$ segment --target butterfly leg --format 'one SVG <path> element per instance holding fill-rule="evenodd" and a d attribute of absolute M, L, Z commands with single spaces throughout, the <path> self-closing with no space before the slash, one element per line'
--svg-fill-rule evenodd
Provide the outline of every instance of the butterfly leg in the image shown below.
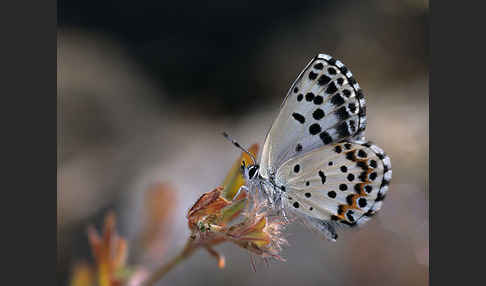
<path fill-rule="evenodd" d="M 276 215 L 282 217 L 282 218 L 287 224 L 289 221 L 285 210 L 284 203 L 284 199 L 286 198 L 283 198 L 282 194 L 280 194 L 276 192 L 276 194 L 274 198 L 275 204 L 275 208 L 273 208 L 275 211 Z"/>
<path fill-rule="evenodd" d="M 262 194 L 264 195 L 264 199 L 268 202 L 269 207 L 273 210 L 276 204 L 276 199 L 277 199 L 273 185 L 266 184 L 266 183 L 264 180 L 260 185 L 263 190 Z"/>
<path fill-rule="evenodd" d="M 248 193 L 249 193 L 249 188 L 247 186 L 243 185 L 238 189 L 238 190 L 234 197 L 233 196 L 233 200 L 237 198 L 239 198 L 237 197 L 241 194 L 240 193 L 242 190 Z"/>
<path fill-rule="evenodd" d="M 280 199 L 280 207 L 281 215 L 284 221 L 287 223 L 289 222 L 288 218 L 285 211 L 284 204 L 284 200 L 281 196 Z"/>

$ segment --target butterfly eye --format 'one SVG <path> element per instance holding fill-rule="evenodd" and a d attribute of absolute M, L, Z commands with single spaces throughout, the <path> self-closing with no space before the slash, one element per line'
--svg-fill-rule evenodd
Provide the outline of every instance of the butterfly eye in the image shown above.
<path fill-rule="evenodd" d="M 259 166 L 257 165 L 253 165 L 255 166 L 251 166 L 249 169 L 249 178 L 252 179 L 256 173 L 259 168 Z"/>

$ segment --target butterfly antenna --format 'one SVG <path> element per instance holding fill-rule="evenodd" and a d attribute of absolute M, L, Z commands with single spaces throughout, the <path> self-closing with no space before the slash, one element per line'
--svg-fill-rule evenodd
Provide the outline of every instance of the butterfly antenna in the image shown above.
<path fill-rule="evenodd" d="M 256 158 L 247 150 L 241 146 L 238 142 L 233 139 L 225 132 L 223 132 L 222 135 L 228 140 L 236 147 L 244 152 L 249 155 L 253 162 L 253 164 L 256 164 Z"/>

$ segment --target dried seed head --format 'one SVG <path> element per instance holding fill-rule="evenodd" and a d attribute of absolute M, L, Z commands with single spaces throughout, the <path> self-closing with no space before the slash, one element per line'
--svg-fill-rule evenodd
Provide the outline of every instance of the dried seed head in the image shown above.
<path fill-rule="evenodd" d="M 278 255 L 283 245 L 287 243 L 282 231 L 286 223 L 279 216 L 271 217 L 267 211 L 268 207 L 265 201 L 251 197 L 245 190 L 238 191 L 245 182 L 238 167 L 248 154 L 243 153 L 235 163 L 226 178 L 224 187 L 219 187 L 202 195 L 188 212 L 188 225 L 192 232 L 191 236 L 194 240 L 194 244 L 205 247 L 214 257 L 223 257 L 213 250 L 212 246 L 225 241 L 230 241 L 254 254 L 263 258 L 274 258 L 284 260 Z M 259 146 L 255 144 L 249 151 L 256 154 Z M 217 259 L 221 266 L 221 258 Z"/>

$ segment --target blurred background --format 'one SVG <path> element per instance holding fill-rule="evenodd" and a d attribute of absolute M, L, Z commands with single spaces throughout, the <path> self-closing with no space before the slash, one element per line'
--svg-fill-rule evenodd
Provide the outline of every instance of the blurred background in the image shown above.
<path fill-rule="evenodd" d="M 221 271 L 206 252 L 200 251 L 165 277 L 159 285 L 253 285 L 260 284 L 297 285 L 428 285 L 429 246 L 428 197 L 428 31 L 429 9 L 427 0 L 311 1 L 146 1 L 128 1 L 58 0 L 58 191 L 58 285 L 68 285 L 72 266 L 79 260 L 93 261 L 86 234 L 86 226 L 92 222 L 99 229 L 107 210 L 115 210 L 117 217 L 117 230 L 130 241 L 129 263 L 145 265 L 149 269 L 165 262 L 182 247 L 189 233 L 185 214 L 201 194 L 220 185 L 227 172 L 240 153 L 219 134 L 225 130 L 245 145 L 262 143 L 292 82 L 312 57 L 321 52 L 334 56 L 348 66 L 363 89 L 367 100 L 368 122 L 366 136 L 386 151 L 392 159 L 393 180 L 381 213 L 360 230 L 342 232 L 336 243 L 325 241 L 296 224 L 289 227 L 289 246 L 281 253 L 289 261 L 272 263 L 267 267 L 257 262 L 257 272 L 252 271 L 247 253 L 231 244 L 224 244 L 217 248 L 226 255 L 227 267 Z M 162 188 L 167 181 L 173 193 L 149 197 L 147 193 Z"/>

